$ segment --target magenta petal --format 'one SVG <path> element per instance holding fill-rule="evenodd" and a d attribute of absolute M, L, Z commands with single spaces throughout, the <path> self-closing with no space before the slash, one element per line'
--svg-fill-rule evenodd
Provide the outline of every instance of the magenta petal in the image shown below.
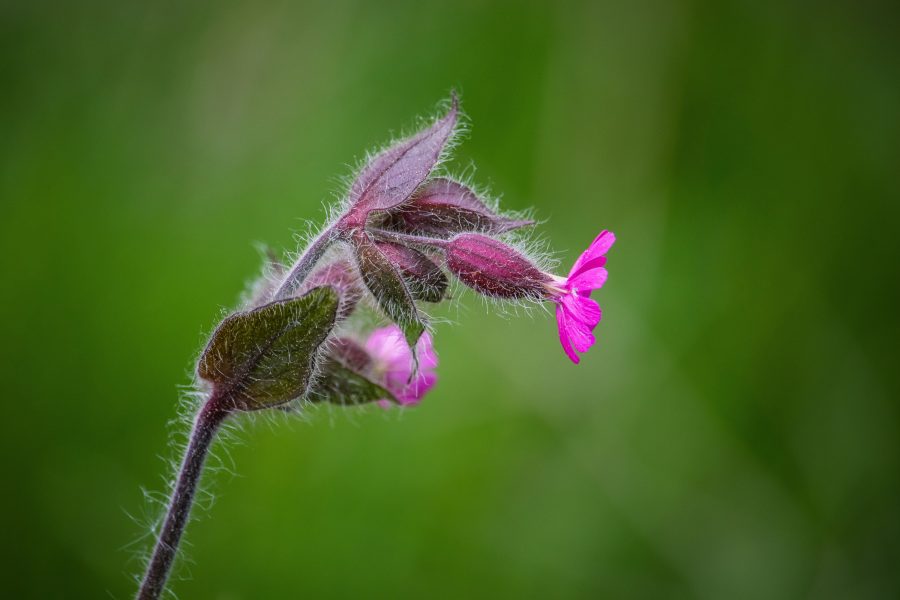
<path fill-rule="evenodd" d="M 614 234 L 608 231 L 604 230 L 595 239 L 584 253 L 577 259 L 570 272 L 570 275 L 576 274 L 587 262 L 599 258 L 604 255 L 615 242 L 615 238 Z"/>
<path fill-rule="evenodd" d="M 583 325 L 589 333 L 595 328 L 602 318 L 602 312 L 598 303 L 590 298 L 585 296 L 575 295 L 567 295 L 560 299 L 560 302 L 571 318 L 571 321 Z"/>
<path fill-rule="evenodd" d="M 589 297 L 591 291 L 602 287 L 606 282 L 608 275 L 607 271 L 604 267 L 600 266 L 595 268 L 586 268 L 582 270 L 576 275 L 567 280 L 566 285 L 568 288 Z"/>
<path fill-rule="evenodd" d="M 431 336 L 426 332 L 420 338 L 415 349 L 419 358 L 418 369 L 414 376 L 415 364 L 412 353 L 407 344 L 401 330 L 395 325 L 374 330 L 366 342 L 366 348 L 386 369 L 383 374 L 383 384 L 394 396 L 399 404 L 406 406 L 417 404 L 428 391 L 436 384 L 437 376 L 434 372 L 438 361 L 433 345 Z M 390 403 L 379 402 L 383 408 L 389 407 Z"/>
<path fill-rule="evenodd" d="M 589 327 L 573 319 L 566 318 L 566 321 L 569 326 L 568 329 L 569 339 L 576 350 L 580 352 L 585 352 L 594 345 L 595 339 Z"/>
<path fill-rule="evenodd" d="M 577 262 L 570 271 L 568 278 L 571 279 L 588 270 L 605 266 L 607 259 L 605 256 L 600 256 L 584 261 Z"/>
<path fill-rule="evenodd" d="M 389 326 L 377 329 L 370 335 L 365 344 L 366 349 L 374 356 L 378 357 L 382 361 L 394 365 L 403 365 L 410 362 L 412 357 L 409 348 L 401 330 L 395 325 Z"/>
<path fill-rule="evenodd" d="M 589 247 L 588 251 L 594 256 L 600 256 L 605 254 L 615 242 L 615 235 L 611 232 L 604 230 L 595 239 Z"/>
<path fill-rule="evenodd" d="M 557 305 L 556 314 L 560 342 L 564 351 L 573 363 L 578 364 L 581 360 L 574 350 L 569 340 L 568 329 L 565 312 L 561 305 Z"/>
<path fill-rule="evenodd" d="M 411 382 L 407 383 L 409 373 L 393 372 L 388 374 L 388 379 L 387 386 L 394 394 L 400 405 L 407 406 L 418 404 L 420 401 L 437 382 L 437 376 L 433 371 L 425 372 L 421 371 Z"/>
<path fill-rule="evenodd" d="M 400 402 L 404 404 L 416 404 L 433 388 L 437 381 L 437 375 L 432 371 L 428 372 L 421 372 L 407 389 L 406 396 L 409 400 L 408 402 Z"/>
<path fill-rule="evenodd" d="M 416 351 L 420 370 L 425 371 L 436 369 L 438 363 L 438 359 L 433 346 L 433 342 L 430 334 L 426 331 L 421 336 L 416 346 Z"/>
<path fill-rule="evenodd" d="M 600 315 L 599 306 L 593 301 L 588 298 L 572 295 L 566 295 L 559 300 L 568 337 L 575 349 L 581 352 L 586 352 L 596 341 L 591 332 L 599 321 Z"/>

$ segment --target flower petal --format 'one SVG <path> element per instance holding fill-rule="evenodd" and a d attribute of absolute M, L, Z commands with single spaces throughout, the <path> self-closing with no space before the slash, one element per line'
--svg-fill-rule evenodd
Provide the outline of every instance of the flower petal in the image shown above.
<path fill-rule="evenodd" d="M 615 241 L 615 237 L 613 233 L 605 230 L 599 234 L 584 253 L 577 259 L 570 272 L 570 277 L 576 274 L 587 262 L 602 256 L 608 251 Z"/>
<path fill-rule="evenodd" d="M 430 371 L 435 369 L 438 363 L 438 359 L 433 346 L 433 341 L 431 336 L 426 330 L 420 338 L 416 347 L 416 351 L 418 359 L 418 363 L 420 371 Z"/>
<path fill-rule="evenodd" d="M 589 297 L 580 295 L 566 295 L 559 300 L 563 307 L 570 316 L 572 321 L 580 324 L 587 328 L 588 332 L 593 331 L 602 318 L 602 311 L 598 303 Z"/>
<path fill-rule="evenodd" d="M 386 387 L 393 392 L 399 403 L 404 406 L 413 405 L 417 404 L 437 382 L 437 375 L 432 371 L 419 371 L 412 381 L 409 381 L 410 370 L 397 370 L 386 372 Z"/>
<path fill-rule="evenodd" d="M 567 288 L 585 296 L 589 296 L 591 291 L 602 287 L 606 282 L 608 275 L 607 270 L 602 266 L 591 267 L 590 265 L 597 262 L 601 265 L 605 263 L 605 257 L 604 257 L 587 262 L 580 272 L 569 278 L 566 283 Z"/>
<path fill-rule="evenodd" d="M 568 329 L 565 312 L 562 305 L 558 304 L 556 310 L 556 315 L 558 327 L 559 339 L 563 350 L 573 363 L 577 364 L 580 362 L 580 358 L 574 350 L 569 340 Z"/>
<path fill-rule="evenodd" d="M 567 319 L 569 338 L 572 344 L 576 350 L 583 353 L 588 351 L 595 343 L 595 339 L 590 329 L 586 326 L 573 319 Z"/>
<path fill-rule="evenodd" d="M 430 334 L 424 333 L 417 344 L 416 351 L 419 359 L 418 370 L 414 376 L 415 362 L 401 330 L 395 324 L 374 331 L 367 340 L 366 347 L 375 359 L 385 364 L 387 368 L 383 375 L 385 387 L 392 392 L 400 405 L 408 406 L 417 404 L 437 382 L 436 368 L 438 361 Z M 381 401 L 380 405 L 384 408 L 385 404 Z"/>
<path fill-rule="evenodd" d="M 401 365 L 410 363 L 412 358 L 410 350 L 400 329 L 395 325 L 391 325 L 373 331 L 366 341 L 365 346 L 369 352 L 380 360 L 391 365 Z"/>

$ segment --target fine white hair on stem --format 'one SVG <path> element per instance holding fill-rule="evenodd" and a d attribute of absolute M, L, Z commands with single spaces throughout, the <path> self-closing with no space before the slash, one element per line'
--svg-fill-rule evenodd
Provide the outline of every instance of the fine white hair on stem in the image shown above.
<path fill-rule="evenodd" d="M 476 170 L 472 161 L 454 175 L 448 167 L 448 158 L 469 130 L 455 93 L 428 117 L 420 118 L 387 144 L 368 153 L 341 181 L 333 202 L 323 202 L 324 226 L 307 220 L 293 235 L 295 247 L 282 256 L 259 244 L 262 263 L 259 276 L 245 286 L 236 311 L 222 310 L 223 324 L 204 339 L 205 349 L 191 370 L 192 386 L 181 390 L 178 416 L 169 423 L 169 452 L 184 459 L 162 458 L 167 465 L 166 495 L 145 491 L 146 505 L 154 509 L 144 528 L 158 540 L 141 585 L 140 598 L 158 598 L 164 591 L 169 570 L 176 559 L 182 577 L 190 575 L 189 560 L 176 551 L 194 502 L 200 519 L 213 503 L 212 483 L 220 472 L 235 477 L 235 466 L 229 450 L 250 427 L 282 428 L 287 423 L 308 422 L 323 411 L 333 427 L 339 416 L 360 427 L 359 412 L 343 410 L 337 405 L 359 401 L 358 411 L 380 410 L 372 400 L 382 395 L 404 402 L 420 398 L 427 389 L 415 388 L 416 396 L 402 396 L 389 386 L 401 386 L 391 378 L 402 370 L 374 350 L 381 335 L 369 338 L 377 328 L 393 320 L 400 326 L 401 362 L 408 356 L 403 338 L 410 342 L 414 365 L 405 385 L 426 380 L 415 376 L 425 348 L 413 336 L 453 320 L 444 315 L 430 316 L 430 300 L 457 314 L 469 309 L 462 299 L 472 292 L 446 273 L 450 269 L 483 293 L 479 299 L 485 310 L 505 318 L 549 309 L 544 298 L 560 299 L 551 274 L 557 263 L 544 240 L 535 235 L 533 210 L 502 211 L 499 197 L 475 181 Z M 492 243 L 501 256 L 512 256 L 508 276 L 505 262 L 476 262 L 469 273 L 459 267 L 458 249 L 477 243 Z M 515 285 L 515 266 L 524 262 L 531 287 L 522 284 L 512 290 L 479 283 L 473 272 L 493 283 Z M 386 419 L 403 419 L 405 410 L 381 411 Z M 504 299 L 491 293 L 522 296 Z"/>

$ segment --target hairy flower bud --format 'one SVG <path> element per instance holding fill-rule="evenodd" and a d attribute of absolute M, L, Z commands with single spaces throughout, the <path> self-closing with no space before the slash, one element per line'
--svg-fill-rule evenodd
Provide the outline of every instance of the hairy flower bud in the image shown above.
<path fill-rule="evenodd" d="M 417 404 L 437 381 L 436 369 L 438 361 L 430 335 L 426 332 L 412 350 L 406 343 L 403 333 L 395 324 L 372 332 L 363 345 L 352 338 L 343 337 L 333 340 L 321 369 L 319 379 L 311 400 L 343 405 L 363 404 L 377 400 L 384 408 L 393 403 L 406 406 Z"/>
<path fill-rule="evenodd" d="M 410 347 L 414 347 L 425 328 L 425 317 L 419 311 L 415 304 L 415 299 L 409 285 L 398 268 L 382 250 L 368 232 L 358 231 L 352 240 L 357 268 L 365 285 L 384 314 L 398 325 L 404 333 Z"/>
<path fill-rule="evenodd" d="M 316 269 L 305 281 L 301 289 L 301 295 L 312 289 L 322 286 L 329 286 L 337 292 L 340 302 L 337 314 L 338 320 L 343 320 L 352 314 L 359 302 L 363 294 L 363 286 L 350 261 L 338 260 Z"/>
<path fill-rule="evenodd" d="M 465 186 L 448 179 L 430 178 L 455 133 L 459 109 L 455 93 L 445 114 L 413 136 L 400 141 L 371 157 L 358 173 L 335 220 L 313 237 L 289 267 L 272 255 L 256 285 L 245 295 L 241 309 L 227 316 L 214 331 L 196 365 L 197 382 L 205 399 L 197 413 L 157 539 L 137 596 L 142 600 L 156 600 L 162 596 L 193 504 L 206 456 L 222 424 L 236 413 L 268 409 L 287 410 L 289 402 L 304 400 L 348 406 L 376 402 L 381 406 L 417 404 L 437 383 L 437 359 L 425 317 L 415 301 L 443 301 L 448 284 L 441 265 L 430 258 L 443 253 L 447 268 L 466 285 L 485 295 L 506 300 L 545 300 L 555 303 L 560 344 L 573 363 L 595 343 L 594 330 L 602 316 L 600 305 L 589 296 L 607 281 L 606 254 L 616 239 L 610 231 L 602 231 L 576 261 L 566 278 L 545 273 L 518 250 L 490 236 L 532 223 L 501 216 Z M 358 304 L 365 289 L 379 310 L 394 323 L 362 335 L 362 318 L 341 323 Z M 337 243 L 351 246 L 342 258 L 317 268 Z"/>
<path fill-rule="evenodd" d="M 309 399 L 314 402 L 327 402 L 340 405 L 358 405 L 381 400 L 396 401 L 391 392 L 372 374 L 373 359 L 367 349 L 351 338 L 343 337 L 333 340 L 325 359 L 322 363 L 316 385 Z"/>
<path fill-rule="evenodd" d="M 399 271 L 407 283 L 414 299 L 429 302 L 439 302 L 444 299 L 448 285 L 447 278 L 439 267 L 423 253 L 409 247 L 386 241 L 375 241 L 377 246 L 387 258 Z"/>
<path fill-rule="evenodd" d="M 390 213 L 386 219 L 385 226 L 400 232 L 429 235 L 447 238 L 461 232 L 501 233 L 532 224 L 534 221 L 512 219 L 498 214 L 487 206 L 470 188 L 460 183 L 444 178 L 437 178 L 422 185 L 410 200 Z"/>
<path fill-rule="evenodd" d="M 500 241 L 480 234 L 461 234 L 451 239 L 446 249 L 447 267 L 459 280 L 479 293 L 489 296 L 506 299 L 540 299 L 546 294 L 547 286 L 553 282 L 551 276 L 543 272 L 527 258 L 515 249 Z"/>

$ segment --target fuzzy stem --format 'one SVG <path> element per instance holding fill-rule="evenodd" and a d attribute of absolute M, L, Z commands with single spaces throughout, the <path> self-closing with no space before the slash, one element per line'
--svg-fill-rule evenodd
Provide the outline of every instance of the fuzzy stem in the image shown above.
<path fill-rule="evenodd" d="M 436 247 L 444 250 L 449 245 L 449 241 L 444 239 L 427 236 L 422 236 L 378 229 L 372 229 L 369 233 L 380 239 L 406 244 Z"/>
<path fill-rule="evenodd" d="M 310 273 L 315 265 L 324 255 L 326 251 L 337 238 L 338 229 L 333 225 L 321 232 L 308 246 L 294 264 L 273 294 L 273 300 L 279 300 L 285 298 L 298 287 Z"/>
<path fill-rule="evenodd" d="M 230 412 L 222 403 L 222 398 L 214 394 L 207 401 L 197 414 L 168 508 L 165 520 L 137 596 L 137 600 L 155 600 L 162 594 L 176 555 L 179 542 L 185 529 L 208 451 L 218 429 Z"/>

